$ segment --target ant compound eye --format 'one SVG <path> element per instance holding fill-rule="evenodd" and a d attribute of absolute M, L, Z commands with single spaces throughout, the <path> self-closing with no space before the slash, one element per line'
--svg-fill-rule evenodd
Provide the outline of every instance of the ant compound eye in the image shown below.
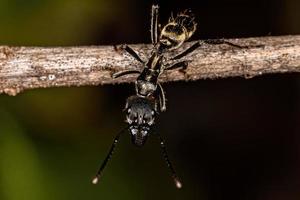
<path fill-rule="evenodd" d="M 151 114 L 153 117 L 155 113 L 152 109 Z"/>

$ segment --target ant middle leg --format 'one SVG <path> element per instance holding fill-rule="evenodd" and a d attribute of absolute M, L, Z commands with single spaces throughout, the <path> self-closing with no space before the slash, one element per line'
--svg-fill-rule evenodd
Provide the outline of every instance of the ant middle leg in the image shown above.
<path fill-rule="evenodd" d="M 123 44 L 119 46 L 114 46 L 114 48 L 117 52 L 120 51 L 124 51 L 124 50 L 128 53 L 138 61 L 143 64 L 145 63 L 139 56 L 132 48 L 125 44 Z"/>

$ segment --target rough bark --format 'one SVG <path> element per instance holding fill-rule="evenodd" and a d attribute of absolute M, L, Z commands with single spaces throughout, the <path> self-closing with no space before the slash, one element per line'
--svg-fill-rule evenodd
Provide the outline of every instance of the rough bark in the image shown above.
<path fill-rule="evenodd" d="M 113 46 L 59 47 L 16 47 L 0 46 L 0 93 L 5 93 L 11 95 L 15 95 L 26 89 L 71 86 L 97 85 L 129 82 L 133 82 L 137 76 L 131 75 L 116 79 L 111 78 L 112 73 L 122 70 L 129 69 L 141 69 L 144 67 L 129 55 L 125 53 L 121 53 L 114 50 Z M 160 76 L 160 81 L 165 82 L 183 80 L 213 79 L 240 76 L 247 78 L 251 78 L 260 75 L 272 73 L 300 72 L 300 35 L 294 36 L 262 37 L 256 38 L 234 39 L 228 39 L 228 41 L 246 48 L 237 48 L 225 44 L 219 45 L 204 44 L 195 51 L 183 59 L 190 61 L 185 74 L 177 70 L 166 71 Z M 142 58 L 146 61 L 150 53 L 152 46 L 144 44 L 129 45 L 137 51 Z M 174 55 L 195 42 L 188 42 L 175 52 L 172 52 L 169 56 Z"/>

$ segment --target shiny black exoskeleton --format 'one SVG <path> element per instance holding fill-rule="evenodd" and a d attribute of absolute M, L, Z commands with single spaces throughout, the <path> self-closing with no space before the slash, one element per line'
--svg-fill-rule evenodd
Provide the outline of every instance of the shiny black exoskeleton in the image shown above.
<path fill-rule="evenodd" d="M 115 138 L 113 143 L 105 159 L 99 169 L 94 179 L 93 180 L 93 184 L 97 184 L 107 163 L 110 159 L 112 155 L 122 133 L 129 129 L 131 135 L 132 143 L 138 147 L 142 147 L 145 143 L 149 135 L 149 134 L 153 133 L 153 126 L 157 113 L 158 113 L 155 99 L 152 97 L 142 97 L 135 95 L 128 98 L 124 112 L 126 112 L 126 121 L 129 125 L 119 132 Z M 181 188 L 182 185 L 169 159 L 166 149 L 165 143 L 161 136 L 157 132 L 156 134 L 159 139 L 162 152 L 164 158 L 170 171 L 171 171 L 172 177 L 174 181 L 177 188 Z"/>
<path fill-rule="evenodd" d="M 114 78 L 130 74 L 138 74 L 135 85 L 136 95 L 132 96 L 127 99 L 124 111 L 126 114 L 126 122 L 128 126 L 120 132 L 116 136 L 109 152 L 99 169 L 93 181 L 94 185 L 98 182 L 103 170 L 110 159 L 122 133 L 129 129 L 132 142 L 135 146 L 142 147 L 151 133 L 153 133 L 153 125 L 158 114 L 166 109 L 164 92 L 161 85 L 158 81 L 159 75 L 166 69 L 173 69 L 179 67 L 186 66 L 186 62 L 179 62 L 174 64 L 170 63 L 164 63 L 167 61 L 163 54 L 169 49 L 177 49 L 180 45 L 176 44 L 172 34 L 170 34 L 171 29 L 164 30 L 159 36 L 160 40 L 158 40 L 158 6 L 152 6 L 151 19 L 151 37 L 153 46 L 153 50 L 150 57 L 147 62 L 144 62 L 133 49 L 126 45 L 121 46 L 121 49 L 126 51 L 145 66 L 140 70 L 133 70 L 118 72 L 113 75 Z M 159 139 L 162 153 L 169 169 L 170 169 L 173 179 L 177 188 L 181 188 L 182 186 L 168 157 L 164 141 L 160 135 L 161 134 L 156 133 Z M 179 18 L 182 14 L 179 14 L 178 17 L 172 20 L 170 18 L 169 23 L 179 23 L 180 20 L 174 20 Z M 186 34 L 187 29 L 181 25 L 187 25 L 181 22 L 180 26 Z M 194 24 L 193 17 L 191 17 L 191 23 Z M 185 38 L 188 39 L 191 34 L 188 34 L 189 36 Z"/>
<path fill-rule="evenodd" d="M 159 34 L 158 27 L 158 6 L 153 4 L 151 15 L 151 38 L 153 46 L 152 52 L 147 62 L 143 61 L 133 49 L 126 45 L 122 45 L 115 50 L 124 50 L 142 64 L 141 70 L 130 70 L 118 72 L 113 74 L 113 78 L 117 78 L 123 76 L 131 74 L 139 74 L 135 82 L 135 88 L 136 94 L 127 99 L 125 108 L 124 110 L 126 114 L 126 122 L 128 126 L 118 133 L 114 140 L 109 152 L 99 169 L 93 181 L 94 185 L 98 182 L 103 170 L 110 159 L 122 133 L 129 130 L 131 137 L 132 143 L 138 147 L 142 147 L 151 133 L 153 133 L 153 128 L 156 117 L 161 112 L 166 110 L 166 101 L 164 92 L 162 87 L 158 80 L 160 75 L 166 70 L 180 69 L 187 69 L 188 62 L 181 59 L 199 47 L 202 43 L 215 44 L 228 44 L 236 47 L 240 47 L 223 40 L 208 40 L 200 42 L 197 42 L 187 49 L 173 57 L 167 59 L 166 52 L 172 51 L 179 48 L 182 44 L 192 36 L 196 29 L 196 25 L 193 14 L 188 10 L 178 14 L 175 18 L 171 16 L 168 23 L 164 25 Z M 171 174 L 177 188 L 181 188 L 182 185 L 168 157 L 164 141 L 158 132 L 156 134 L 160 141 L 160 145 L 163 155 Z"/>
<path fill-rule="evenodd" d="M 127 99 L 126 108 L 125 106 L 126 117 L 126 121 L 129 125 L 129 130 L 131 134 L 132 143 L 139 147 L 142 147 L 145 143 L 147 139 L 149 134 L 151 133 L 154 122 L 157 112 L 156 106 L 155 104 L 155 100 L 150 98 L 144 98 L 136 96 L 132 96 Z"/>

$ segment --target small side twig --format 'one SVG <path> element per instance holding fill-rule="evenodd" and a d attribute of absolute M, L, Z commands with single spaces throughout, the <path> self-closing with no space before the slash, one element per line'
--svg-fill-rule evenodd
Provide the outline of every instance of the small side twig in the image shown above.
<path fill-rule="evenodd" d="M 26 89 L 71 86 L 97 85 L 128 82 L 133 82 L 136 76 L 130 76 L 116 79 L 112 79 L 111 75 L 115 72 L 126 69 L 138 69 L 143 67 L 129 56 L 114 50 L 113 46 L 66 47 L 56 47 L 52 48 L 36 47 L 16 47 L 0 46 L 0 93 L 5 93 L 11 95 L 15 95 Z M 190 62 L 185 74 L 177 70 L 165 72 L 160 78 L 162 82 L 181 80 L 213 79 L 240 76 L 247 78 L 269 73 L 300 72 L 300 35 L 292 36 L 267 37 L 238 39 L 229 39 L 228 41 L 241 46 L 245 46 L 245 48 L 236 48 L 225 44 L 219 45 L 213 45 L 205 44 L 189 55 L 184 58 Z M 138 44 L 136 45 L 131 45 L 145 60 L 150 53 L 152 45 Z M 188 42 L 183 45 L 181 50 L 190 46 L 194 42 Z"/>

